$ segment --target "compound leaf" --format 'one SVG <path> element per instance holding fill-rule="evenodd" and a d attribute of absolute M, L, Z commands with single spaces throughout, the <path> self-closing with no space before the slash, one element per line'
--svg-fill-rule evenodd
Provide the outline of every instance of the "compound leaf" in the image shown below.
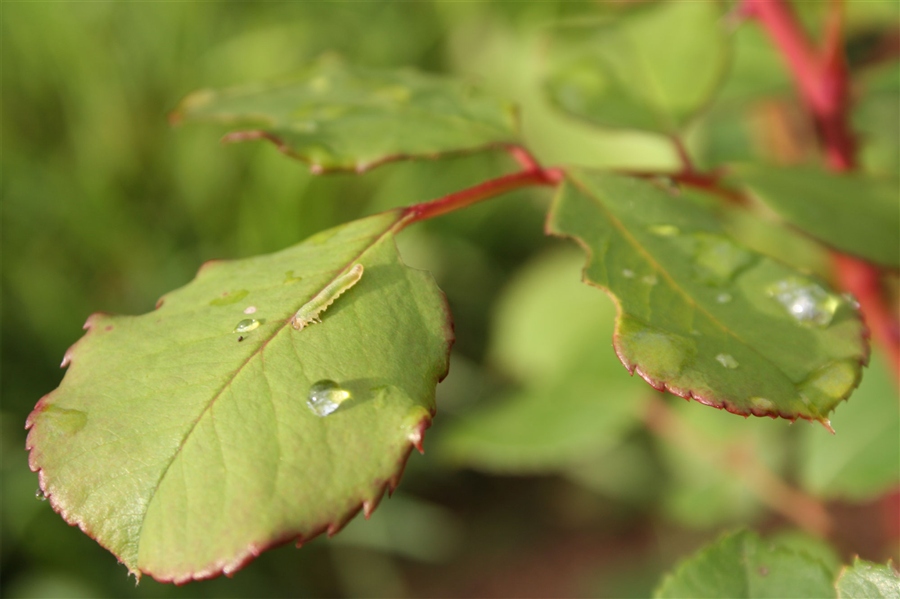
<path fill-rule="evenodd" d="M 737 244 L 725 234 L 711 211 L 686 197 L 667 192 L 651 183 L 605 173 L 572 169 L 554 200 L 548 223 L 549 233 L 575 238 L 589 255 L 584 281 L 607 290 L 619 306 L 614 341 L 619 358 L 630 372 L 637 372 L 654 387 L 736 413 L 826 421 L 827 414 L 857 386 L 868 352 L 863 325 L 852 302 L 827 290 L 824 284 Z"/>
<path fill-rule="evenodd" d="M 207 262 L 192 282 L 162 298 L 157 310 L 141 316 L 92 315 L 86 323 L 87 334 L 68 351 L 63 363 L 70 365 L 59 388 L 41 399 L 28 419 L 30 463 L 54 509 L 116 555 L 137 576 L 144 572 L 161 581 L 183 582 L 234 572 L 269 546 L 297 538 L 303 541 L 326 530 L 332 535 L 362 507 L 370 513 L 387 488 L 396 485 L 412 446 L 419 446 L 433 413 L 435 385 L 446 373 L 452 333 L 444 298 L 428 274 L 403 266 L 392 240 L 403 211 L 391 211 L 334 228 L 278 253 L 235 261 Z M 288 320 L 306 302 L 357 263 L 364 266 L 364 276 L 320 315 L 322 322 L 296 331 Z M 336 380 L 343 404 L 322 418 L 307 406 L 311 386 L 322 380 Z"/>
<path fill-rule="evenodd" d="M 335 60 L 321 60 L 298 75 L 281 81 L 217 90 L 200 90 L 186 97 L 172 115 L 172 121 L 214 121 L 244 128 L 225 136 L 227 141 L 266 139 L 274 143 L 284 153 L 307 162 L 315 173 L 331 170 L 354 170 L 361 172 L 385 162 L 406 158 L 434 158 L 443 154 L 477 150 L 516 141 L 517 117 L 513 105 L 496 99 L 465 83 L 408 70 L 386 71 L 350 67 Z"/>
<path fill-rule="evenodd" d="M 897 180 L 874 178 L 866 175 L 829 173 L 819 169 L 795 167 L 785 168 L 757 165 L 735 168 L 736 173 L 749 190 L 794 226 L 835 248 L 892 267 L 900 267 L 900 205 Z"/>

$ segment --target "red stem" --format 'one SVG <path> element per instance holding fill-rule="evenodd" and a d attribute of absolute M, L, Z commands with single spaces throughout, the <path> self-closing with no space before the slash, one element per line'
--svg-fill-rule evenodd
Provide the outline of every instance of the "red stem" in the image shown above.
<path fill-rule="evenodd" d="M 843 13 L 840 0 L 832 0 L 825 28 L 824 42 L 821 52 L 812 47 L 784 0 L 744 0 L 743 13 L 756 18 L 771 37 L 788 63 L 803 99 L 815 119 L 829 168 L 838 173 L 856 168 L 857 151 L 855 139 L 849 124 L 849 76 L 842 50 Z M 859 299 L 862 311 L 874 339 L 885 351 L 890 358 L 900 384 L 900 322 L 882 293 L 878 266 L 848 256 L 835 253 L 833 259 L 834 268 L 841 285 Z"/>
<path fill-rule="evenodd" d="M 409 206 L 400 222 L 401 229 L 412 223 L 436 217 L 497 196 L 519 188 L 538 185 L 547 186 L 556 186 L 561 180 L 563 175 L 559 169 L 543 169 L 538 167 L 503 176 L 489 180 L 470 188 L 455 192 L 437 199 Z"/>

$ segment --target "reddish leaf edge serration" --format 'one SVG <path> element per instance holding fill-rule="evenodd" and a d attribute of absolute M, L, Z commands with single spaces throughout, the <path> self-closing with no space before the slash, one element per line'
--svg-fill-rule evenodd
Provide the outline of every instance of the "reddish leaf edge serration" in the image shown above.
<path fill-rule="evenodd" d="M 266 551 L 293 542 L 298 549 L 324 533 L 330 538 L 339 532 L 362 511 L 367 521 L 379 505 L 385 493 L 391 496 L 398 486 L 413 448 L 424 454 L 424 436 L 436 414 L 435 406 L 418 424 L 408 436 L 409 445 L 402 453 L 398 461 L 394 475 L 386 480 L 378 479 L 374 481 L 372 499 L 352 501 L 343 515 L 336 520 L 316 525 L 307 533 L 289 531 L 274 538 L 250 543 L 242 553 L 226 561 L 217 562 L 201 570 L 185 576 L 167 576 L 152 572 L 129 569 L 129 574 L 133 575 L 137 585 L 144 573 L 160 583 L 172 583 L 179 586 L 196 581 L 210 580 L 224 575 L 230 578 Z M 77 527 L 123 563 L 112 549 L 96 539 L 87 523 L 69 513 L 47 489 L 45 473 L 39 464 L 31 432 L 35 416 L 42 412 L 57 390 L 53 390 L 41 397 L 26 420 L 25 429 L 29 431 L 25 448 L 29 455 L 29 468 L 37 474 L 41 492 L 51 507 L 68 525 Z M 455 340 L 454 325 L 446 294 L 439 290 L 445 317 L 446 360 L 444 371 L 435 378 L 435 387 L 446 378 L 449 372 L 449 355 Z M 88 332 L 66 350 L 60 367 L 65 368 L 72 363 L 78 345 L 93 332 L 95 321 L 106 316 L 114 316 L 110 313 L 99 311 L 88 316 L 82 328 Z M 227 261 L 215 259 L 203 263 L 198 271 L 210 265 Z M 156 302 L 154 311 L 163 306 L 165 295 Z M 106 325 L 105 330 L 111 330 L 114 325 Z"/>
<path fill-rule="evenodd" d="M 576 243 L 585 253 L 586 257 L 582 273 L 582 282 L 604 292 L 613 302 L 616 308 L 616 325 L 613 336 L 613 347 L 617 357 L 631 376 L 636 373 L 655 390 L 670 393 L 689 401 L 693 400 L 703 405 L 729 412 L 746 418 L 750 416 L 786 419 L 793 423 L 799 418 L 821 424 L 831 433 L 835 433 L 828 418 L 822 417 L 818 418 L 774 410 L 753 409 L 744 411 L 730 401 L 702 395 L 691 389 L 684 389 L 673 386 L 663 380 L 654 379 L 641 368 L 640 364 L 629 362 L 620 347 L 619 328 L 623 313 L 619 298 L 609 289 L 590 280 L 586 271 L 594 259 L 593 250 L 578 237 L 553 231 L 550 222 L 552 210 L 545 224 L 545 235 L 568 239 Z M 865 354 L 857 363 L 862 367 L 868 366 L 871 350 L 869 329 L 864 320 L 860 319 L 863 325 L 862 337 L 865 341 Z M 860 369 L 851 388 L 839 398 L 839 401 L 847 400 L 859 385 L 862 377 L 862 369 Z"/>

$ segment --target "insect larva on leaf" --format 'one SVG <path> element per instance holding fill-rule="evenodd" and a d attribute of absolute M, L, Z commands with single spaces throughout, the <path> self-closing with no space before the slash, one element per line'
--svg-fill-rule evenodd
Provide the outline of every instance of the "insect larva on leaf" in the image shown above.
<path fill-rule="evenodd" d="M 341 295 L 356 284 L 362 277 L 364 268 L 362 264 L 356 264 L 348 271 L 338 277 L 299 309 L 290 321 L 294 329 L 301 330 L 313 322 L 320 323 L 319 315 L 325 310 Z"/>

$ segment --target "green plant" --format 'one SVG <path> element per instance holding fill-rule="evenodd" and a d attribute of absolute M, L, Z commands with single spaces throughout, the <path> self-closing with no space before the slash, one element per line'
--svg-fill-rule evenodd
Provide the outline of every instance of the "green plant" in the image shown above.
<path fill-rule="evenodd" d="M 338 530 L 361 507 L 370 514 L 387 488 L 393 488 L 411 447 L 420 447 L 434 410 L 434 385 L 446 373 L 452 332 L 441 294 L 429 277 L 403 266 L 393 246 L 394 236 L 408 226 L 529 185 L 558 187 L 547 227 L 552 234 L 576 239 L 587 251 L 586 281 L 607 290 L 619 307 L 614 338 L 620 361 L 655 387 L 738 413 L 822 421 L 858 384 L 869 351 L 854 300 L 832 291 L 788 245 L 806 243 L 789 230 L 758 218 L 760 198 L 791 223 L 836 248 L 865 259 L 835 257 L 841 284 L 858 298 L 873 333 L 896 363 L 893 317 L 882 296 L 878 265 L 890 271 L 898 266 L 895 181 L 755 164 L 725 169 L 718 166 L 752 156 L 708 156 L 709 167 L 700 167 L 684 135 L 724 82 L 729 43 L 714 5 L 672 4 L 578 31 L 594 43 L 568 41 L 548 82 L 548 94 L 565 112 L 597 124 L 645 129 L 671 139 L 683 162 L 678 172 L 599 173 L 575 167 L 543 168 L 517 135 L 512 107 L 457 83 L 411 73 L 354 69 L 326 60 L 289 82 L 242 90 L 193 94 L 176 110 L 176 119 L 242 121 L 261 128 L 229 135 L 231 140 L 268 138 L 319 173 L 347 168 L 362 172 L 391 159 L 438 157 L 481 149 L 506 150 L 521 170 L 441 198 L 348 223 L 276 254 L 204 267 L 195 282 L 163 298 L 160 309 L 139 318 L 92 316 L 87 334 L 63 360 L 71 366 L 60 389 L 41 401 L 29 421 L 32 464 L 54 506 L 116 554 L 132 571 L 178 582 L 232 572 L 271 543 Z M 842 171 L 856 162 L 846 103 L 847 83 L 834 33 L 823 60 L 805 50 L 778 3 L 746 3 L 782 44 L 820 131 L 827 164 Z M 516 427 L 516 411 L 473 418 L 447 439 L 447 453 L 491 460 L 485 441 L 506 434 L 514 450 L 494 460 L 524 459 L 524 469 L 594 444 L 590 429 L 568 440 L 578 422 L 549 420 L 556 407 L 533 399 L 529 405 L 550 449 L 528 459 L 527 429 Z M 323 322 L 296 332 L 287 322 L 300 307 L 358 263 L 365 267 L 361 279 L 322 313 Z M 542 399 L 549 388 L 575 399 L 605 381 L 582 376 L 596 356 L 572 353 L 569 365 L 547 375 L 532 396 Z M 667 406 L 645 392 L 617 409 L 620 420 L 609 423 L 606 405 L 598 421 L 615 431 L 646 411 L 649 426 L 665 436 L 673 431 Z M 771 505 L 810 530 L 824 534 L 824 517 L 801 493 L 775 482 Z M 338 381 L 349 400 L 323 421 L 304 406 L 311 385 L 330 378 Z M 542 327 L 552 326 L 569 304 L 565 293 L 532 314 Z M 775 243 L 763 244 L 747 230 L 775 229 Z M 810 201 L 830 206 L 828 215 L 808 208 Z M 843 210 L 848 192 L 858 198 L 852 210 Z M 591 406 L 568 410 L 578 421 Z M 691 79 L 675 66 L 692 64 Z M 682 31 L 703 32 L 682 41 Z"/>

